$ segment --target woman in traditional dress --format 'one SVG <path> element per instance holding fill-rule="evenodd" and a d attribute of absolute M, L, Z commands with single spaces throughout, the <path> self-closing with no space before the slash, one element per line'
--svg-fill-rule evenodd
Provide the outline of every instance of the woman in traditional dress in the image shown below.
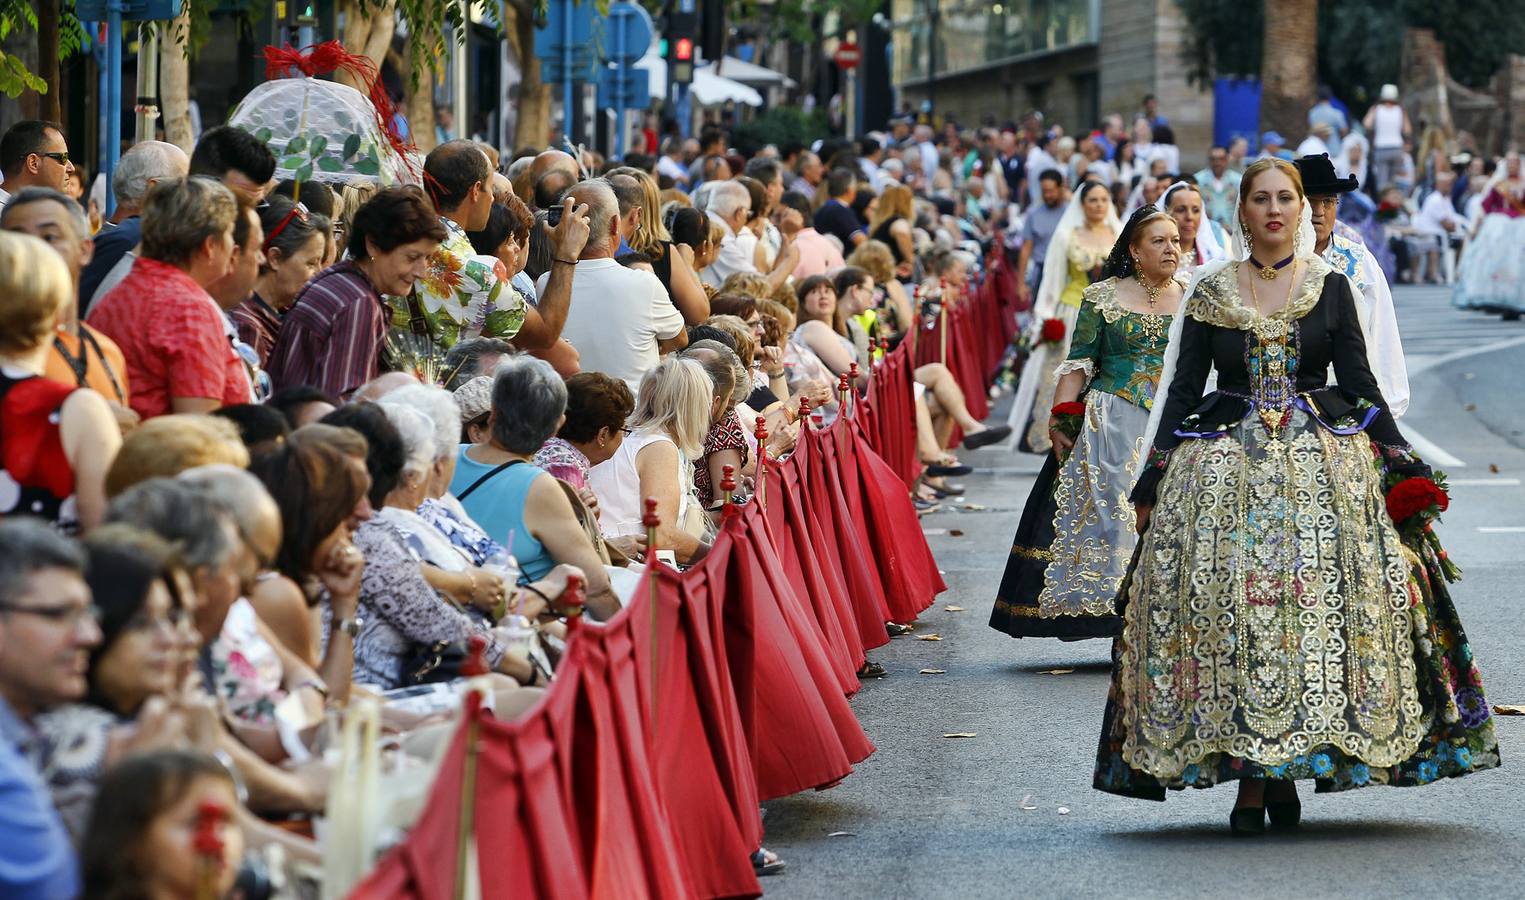
<path fill-rule="evenodd" d="M 1048 415 L 1057 381 L 1056 366 L 1068 356 L 1071 335 L 1085 288 L 1102 277 L 1102 269 L 1122 229 L 1106 185 L 1088 180 L 1076 191 L 1051 240 L 1044 259 L 1043 273 L 1034 305 L 1032 340 L 1034 348 L 1024 365 L 1007 424 L 1018 434 L 1019 448 L 1042 454 L 1049 450 Z M 1050 318 L 1062 321 L 1064 335 L 1057 340 L 1044 341 L 1044 322 Z"/>
<path fill-rule="evenodd" d="M 1179 272 L 1188 278 L 1199 266 L 1227 257 L 1227 236 L 1222 227 L 1204 216 L 1201 192 L 1195 184 L 1183 181 L 1173 185 L 1165 191 L 1155 205 L 1157 209 L 1169 213 L 1179 228 L 1182 255 Z"/>
<path fill-rule="evenodd" d="M 1258 835 L 1266 825 L 1293 827 L 1301 818 L 1295 780 L 1315 779 L 1319 790 L 1341 790 L 1370 784 L 1415 785 L 1498 765 L 1498 749 L 1477 669 L 1440 575 L 1444 568 L 1432 537 L 1405 545 L 1384 503 L 1384 484 L 1432 476 L 1402 440 L 1368 363 L 1363 317 L 1347 280 L 1316 256 L 1310 215 L 1297 170 L 1288 162 L 1264 158 L 1245 170 L 1234 258 L 1199 272 L 1172 328 L 1161 384 L 1169 388 L 1151 415 L 1152 450 L 1132 494 L 1143 538 L 1123 596 L 1123 635 L 1114 645 L 1114 673 L 1093 782 L 1097 790 L 1161 800 L 1166 790 L 1240 781 L 1230 827 L 1235 835 Z M 1218 391 L 1203 398 L 1206 379 L 1217 369 Z M 1325 384 L 1331 362 L 1340 384 Z"/>
<path fill-rule="evenodd" d="M 1030 494 L 1010 554 L 990 622 L 991 626 L 1015 637 L 1058 637 L 1064 640 L 1117 636 L 1122 622 L 1115 613 L 1115 597 L 1136 543 L 1133 508 L 1127 497 L 1135 467 L 1145 444 L 1145 430 L 1156 393 L 1170 322 L 1184 293 L 1185 281 L 1174 277 L 1182 254 L 1178 229 L 1171 216 L 1155 207 L 1143 207 L 1132 216 L 1108 259 L 1105 279 L 1085 289 L 1068 357 L 1057 369 L 1056 405 L 1083 399 L 1084 411 L 1078 436 L 1065 431 L 1055 415 L 1049 418 L 1049 435 L 1054 448 Z"/>
<path fill-rule="evenodd" d="M 1468 242 L 1463 252 L 1453 296 L 1455 306 L 1466 309 L 1478 309 L 1502 314 L 1506 320 L 1517 320 L 1525 309 L 1525 179 L 1522 175 L 1521 154 L 1512 150 L 1497 168 L 1496 173 L 1484 191 L 1482 205 L 1484 217 L 1475 237 Z"/>

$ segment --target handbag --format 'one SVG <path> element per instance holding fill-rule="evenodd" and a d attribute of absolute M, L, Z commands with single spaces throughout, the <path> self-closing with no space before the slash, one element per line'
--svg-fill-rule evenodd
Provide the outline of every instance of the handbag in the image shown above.
<path fill-rule="evenodd" d="M 416 644 L 403 656 L 401 673 L 403 685 L 409 686 L 450 681 L 462 676 L 461 669 L 469 657 L 469 650 L 465 641 L 440 641 L 430 645 Z"/>

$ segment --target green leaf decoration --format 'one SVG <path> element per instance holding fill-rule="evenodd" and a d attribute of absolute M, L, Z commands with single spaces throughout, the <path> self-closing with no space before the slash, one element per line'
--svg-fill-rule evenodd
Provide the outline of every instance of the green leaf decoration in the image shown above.
<path fill-rule="evenodd" d="M 272 130 L 268 127 L 260 127 L 253 135 L 263 143 L 269 143 L 273 136 Z"/>
<path fill-rule="evenodd" d="M 293 109 L 287 109 L 284 114 L 283 120 L 288 130 L 295 131 L 297 127 L 299 119 L 297 111 Z"/>
<path fill-rule="evenodd" d="M 294 170 L 303 165 L 306 161 L 304 157 L 298 156 L 287 156 L 280 159 L 280 167 L 289 170 Z"/>
<path fill-rule="evenodd" d="M 311 180 L 313 172 L 313 166 L 310 162 L 299 167 L 294 174 L 294 180 L 300 183 Z"/>
<path fill-rule="evenodd" d="M 351 133 L 346 139 L 343 146 L 343 159 L 348 160 L 356 156 L 359 152 L 362 141 L 359 133 Z"/>
<path fill-rule="evenodd" d="M 380 171 L 380 166 L 378 161 L 372 157 L 366 157 L 355 161 L 354 166 L 355 171 L 361 174 L 368 175 L 379 175 Z"/>
<path fill-rule="evenodd" d="M 341 129 L 348 130 L 353 130 L 354 126 L 353 121 L 347 112 L 341 109 L 334 111 L 333 116 L 335 122 Z"/>
<path fill-rule="evenodd" d="M 326 136 L 318 135 L 311 140 L 308 149 L 309 156 L 315 158 L 321 155 L 328 144 Z"/>
<path fill-rule="evenodd" d="M 296 134 L 286 146 L 285 153 L 291 155 L 303 153 L 306 150 L 308 142 L 305 136 L 301 134 Z"/>
<path fill-rule="evenodd" d="M 343 171 L 344 166 L 342 161 L 337 157 L 330 155 L 321 156 L 317 161 L 317 168 L 323 172 L 332 173 L 337 173 Z"/>

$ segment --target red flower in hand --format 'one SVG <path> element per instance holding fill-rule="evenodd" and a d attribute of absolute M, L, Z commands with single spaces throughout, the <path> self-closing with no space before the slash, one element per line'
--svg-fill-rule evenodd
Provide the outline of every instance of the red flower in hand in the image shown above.
<path fill-rule="evenodd" d="M 1386 497 L 1386 508 L 1393 521 L 1400 524 L 1414 516 L 1429 510 L 1433 507 L 1440 513 L 1448 508 L 1449 496 L 1428 478 L 1413 477 L 1401 481 L 1390 490 Z"/>
<path fill-rule="evenodd" d="M 1064 321 L 1057 318 L 1048 318 L 1043 321 L 1040 332 L 1041 340 L 1046 343 L 1057 343 L 1065 338 L 1066 328 Z"/>
<path fill-rule="evenodd" d="M 1070 401 L 1057 404 L 1051 409 L 1051 414 L 1055 416 L 1082 416 L 1085 412 L 1085 405 L 1079 401 Z"/>

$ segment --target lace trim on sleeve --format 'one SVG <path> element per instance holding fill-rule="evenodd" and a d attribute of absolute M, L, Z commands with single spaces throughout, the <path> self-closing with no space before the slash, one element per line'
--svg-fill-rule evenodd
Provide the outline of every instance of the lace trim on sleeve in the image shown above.
<path fill-rule="evenodd" d="M 1055 377 L 1058 378 L 1075 371 L 1083 371 L 1088 379 L 1095 376 L 1095 365 L 1092 359 L 1068 359 L 1059 363 L 1055 370 Z"/>

